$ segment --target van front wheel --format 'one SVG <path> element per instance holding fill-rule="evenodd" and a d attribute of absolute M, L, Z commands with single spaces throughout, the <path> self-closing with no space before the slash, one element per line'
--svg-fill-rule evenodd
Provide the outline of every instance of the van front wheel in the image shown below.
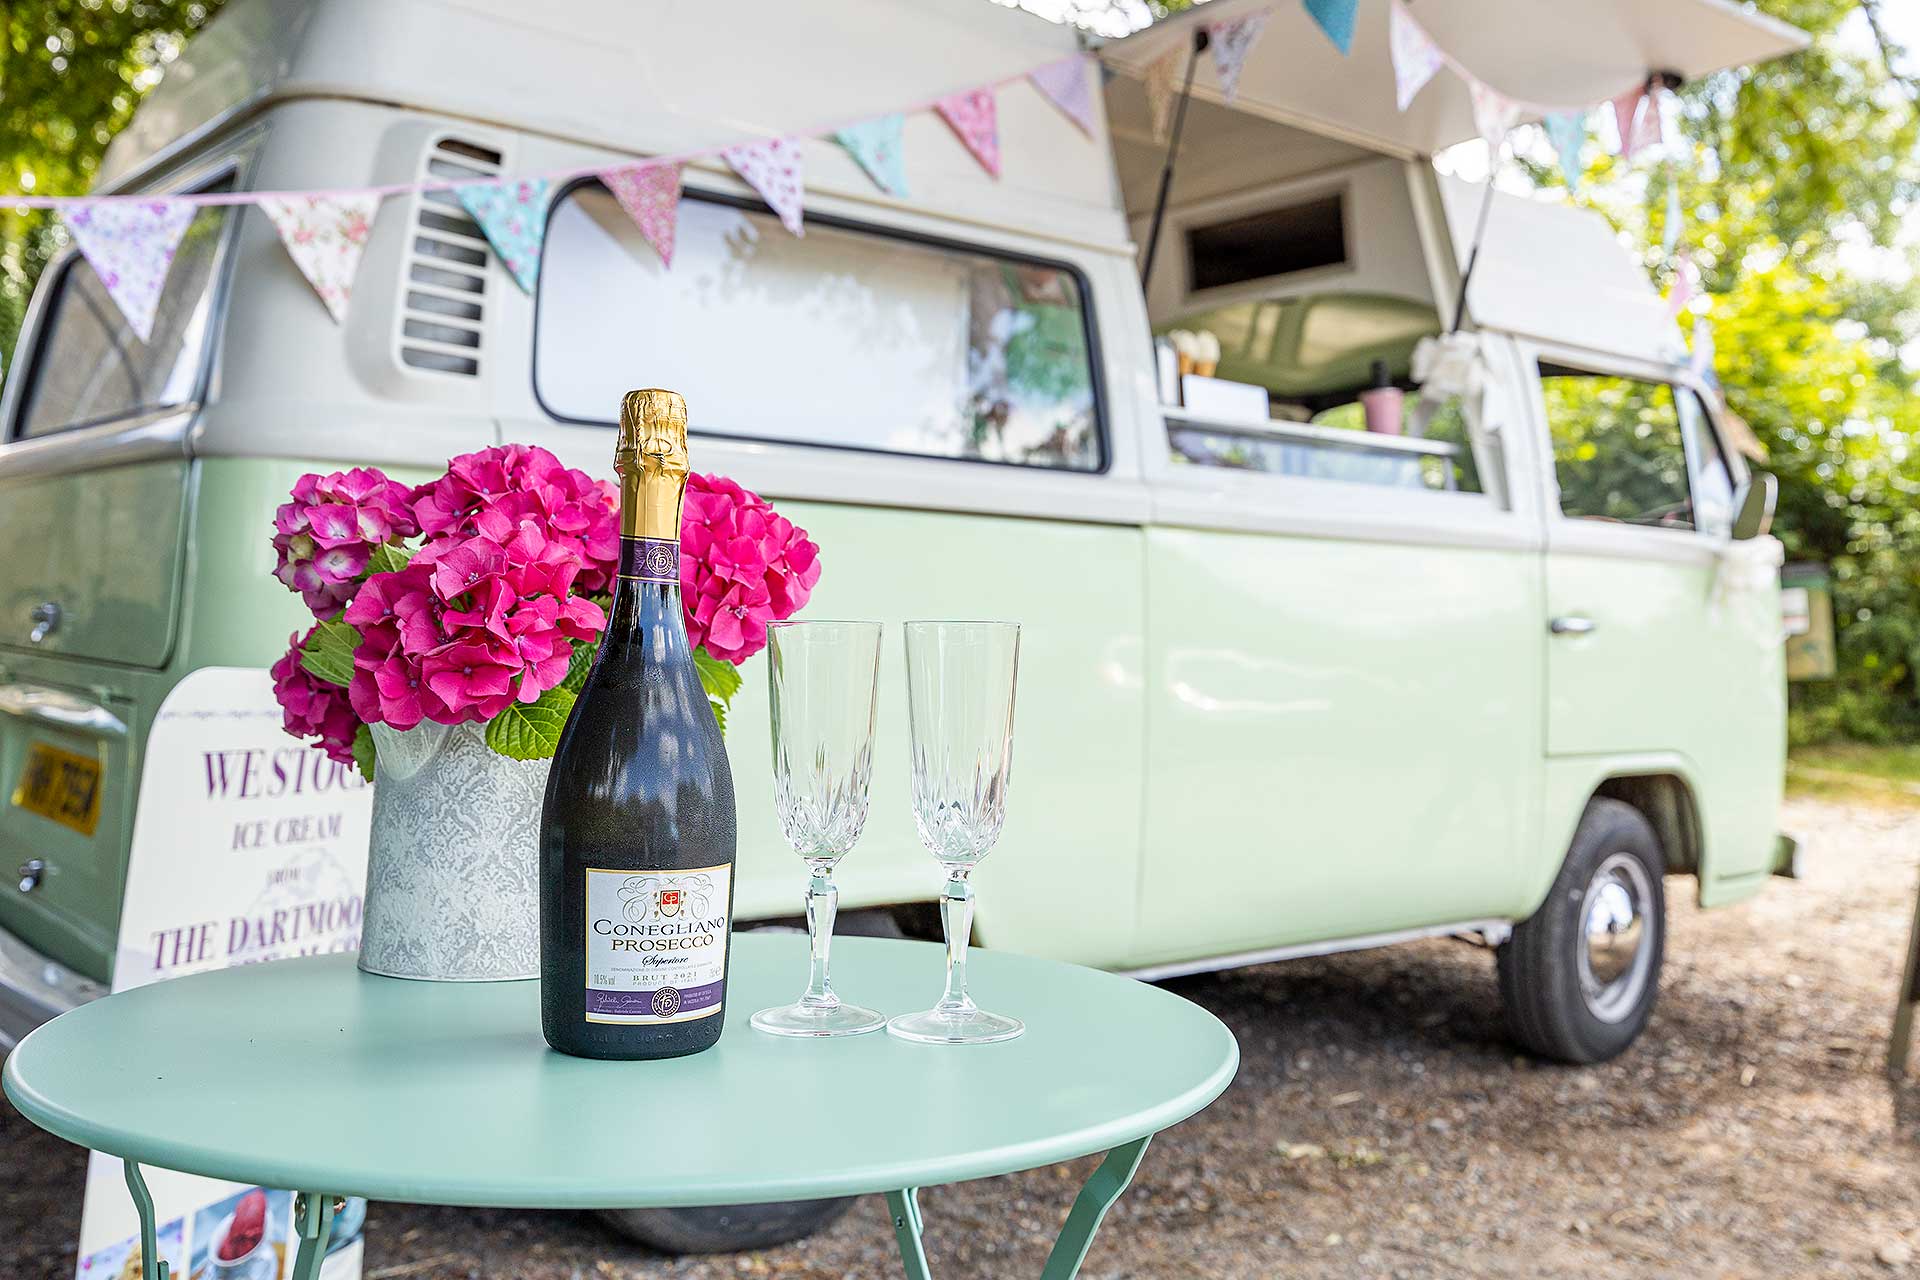
<path fill-rule="evenodd" d="M 1645 1027 L 1655 1003 L 1664 950 L 1664 856 L 1656 834 L 1640 811 L 1618 800 L 1595 798 L 1582 816 L 1560 871 L 1544 902 L 1532 917 L 1518 925 L 1498 953 L 1499 982 L 1511 1035 L 1526 1049 L 1542 1057 L 1578 1064 L 1602 1062 L 1625 1050 Z"/>

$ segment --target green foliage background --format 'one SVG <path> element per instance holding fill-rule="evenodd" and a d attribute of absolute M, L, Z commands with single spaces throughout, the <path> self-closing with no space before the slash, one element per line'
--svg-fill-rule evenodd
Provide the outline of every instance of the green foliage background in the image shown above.
<path fill-rule="evenodd" d="M 1858 48 L 1835 35 L 1858 8 L 1873 14 L 1877 0 L 1759 0 L 1759 8 L 1814 33 L 1812 48 L 1791 58 L 1710 78 L 1681 92 L 1682 163 L 1628 168 L 1590 141 L 1585 179 L 1575 199 L 1606 212 L 1664 286 L 1674 267 L 1661 245 L 1668 183 L 1677 183 L 1684 219 L 1679 244 L 1699 266 L 1718 348 L 1717 370 L 1732 408 L 1751 425 L 1782 485 L 1778 531 L 1792 559 L 1828 562 L 1834 570 L 1840 673 L 1833 682 L 1794 686 L 1792 730 L 1797 741 L 1920 739 L 1920 461 L 1911 444 L 1920 422 L 1920 387 L 1901 350 L 1920 350 L 1920 274 L 1861 269 L 1869 248 L 1896 254 L 1896 234 L 1920 192 L 1920 86 L 1898 74 L 1900 50 Z M 222 0 L 0 0 L 0 190 L 72 195 L 87 190 L 105 145 L 187 39 L 216 13 Z M 0 206 L 0 358 L 8 360 L 33 283 L 62 235 L 49 218 Z M 1538 138 L 1522 162 L 1539 186 L 1564 185 Z M 1187 7 L 1186 0 L 1150 4 L 1157 15 Z M 1109 0 L 1078 0 L 1088 12 Z"/>

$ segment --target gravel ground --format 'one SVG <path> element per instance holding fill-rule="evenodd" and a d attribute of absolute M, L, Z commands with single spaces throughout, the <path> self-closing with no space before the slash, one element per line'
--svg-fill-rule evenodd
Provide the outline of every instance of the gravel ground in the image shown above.
<path fill-rule="evenodd" d="M 1920 1088 L 1892 1089 L 1881 1074 L 1886 1031 L 1920 859 L 1920 809 L 1839 797 L 1790 800 L 1783 824 L 1813 840 L 1808 881 L 1774 883 L 1753 903 L 1708 914 L 1676 902 L 1665 982 L 1653 1025 L 1634 1050 L 1599 1069 L 1548 1068 L 1516 1056 L 1503 1037 L 1490 956 L 1480 948 L 1442 941 L 1179 981 L 1174 989 L 1214 1010 L 1239 1036 L 1245 1062 L 1231 1090 L 1208 1111 L 1160 1138 L 1094 1245 L 1084 1277 L 1525 1277 L 1611 1275 L 1694 1278 L 1920 1274 Z M 899 1277 L 883 1203 L 870 1197 L 819 1238 L 759 1254 L 669 1261 L 617 1240 L 589 1216 L 375 1204 L 368 1220 L 368 1280 L 464 1280 L 485 1275 L 567 1280 L 740 1277 Z M 922 1193 L 935 1274 L 950 1278 L 1037 1275 L 1058 1222 L 1091 1161 Z M 0 1102 L 0 1277 L 70 1277 L 84 1154 L 34 1129 Z"/>

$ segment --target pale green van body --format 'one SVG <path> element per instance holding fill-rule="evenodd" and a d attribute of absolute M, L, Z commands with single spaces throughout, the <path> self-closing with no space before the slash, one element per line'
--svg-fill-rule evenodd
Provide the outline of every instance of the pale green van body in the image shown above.
<path fill-rule="evenodd" d="M 1085 475 L 732 440 L 694 432 L 693 462 L 759 489 L 819 542 L 825 570 L 806 617 L 1009 617 L 1024 625 L 1011 805 L 1004 837 L 978 874 L 977 942 L 1151 975 L 1446 932 L 1499 937 L 1540 906 L 1586 804 L 1599 792 L 1639 804 L 1707 905 L 1751 895 L 1773 870 L 1785 736 L 1777 590 L 1720 591 L 1726 533 L 1599 527 L 1560 516 L 1534 373 L 1540 357 L 1692 387 L 1692 376 L 1642 351 L 1607 351 L 1496 328 L 1475 304 L 1501 429 L 1501 499 L 1194 468 L 1173 458 L 1156 386 L 1150 328 L 1167 314 L 1140 286 L 1129 218 L 1104 135 L 1089 142 L 1034 93 L 1001 92 L 1006 174 L 997 186 L 910 121 L 919 204 L 882 197 L 831 144 L 808 143 L 809 214 L 1071 267 L 1087 293 L 1106 466 Z M 0 1014 L 58 1010 L 108 981 L 145 734 L 169 688 L 202 666 L 267 667 L 310 618 L 271 575 L 270 516 L 299 474 L 366 463 L 417 482 L 457 453 L 511 440 L 540 444 L 601 475 L 610 471 L 611 432 L 544 414 L 531 373 L 535 304 L 489 261 L 483 373 L 458 379 L 399 360 L 419 199 L 396 196 L 380 211 L 346 324 L 335 327 L 256 211 L 235 217 L 213 287 L 207 362 L 192 397 L 152 412 L 23 441 L 0 436 L 0 864 L 45 864 L 31 889 L 0 888 Z M 329 3 L 283 49 L 284 3 L 237 3 L 185 57 L 229 73 L 161 91 L 134 124 L 110 181 L 168 190 L 229 170 L 259 189 L 410 180 L 447 138 L 497 151 L 507 173 L 611 163 L 715 133 L 688 108 L 630 139 L 513 115 L 458 85 L 328 40 L 329 25 L 388 23 L 399 41 L 415 4 Z M 844 909 L 933 903 L 942 877 L 919 847 L 908 810 L 900 642 L 887 640 L 871 822 L 840 875 Z M 741 804 L 737 915 L 750 920 L 797 915 L 802 878 L 771 813 L 763 658 L 749 661 L 727 739 Z M 108 797 L 92 839 L 5 804 L 33 740 L 100 758 Z M 1459 279 L 1430 167 L 1358 151 L 1346 161 L 1365 181 L 1388 181 L 1418 226 L 1405 291 L 1431 302 Z M 1067 33 L 972 0 L 930 7 L 990 30 L 993 42 L 939 55 L 1021 67 L 1073 50 Z M 746 195 L 722 168 L 689 169 L 689 189 Z M 15 409 L 40 336 L 30 321 L 9 384 Z M 502 5 L 463 0 L 474 12 L 460 39 L 482 42 Z M 1597 624 L 1589 635 L 1549 636 L 1548 619 L 1577 613 Z M 34 641 L 31 611 L 57 600 L 62 623 Z M 675 380 L 637 359 L 633 384 Z"/>

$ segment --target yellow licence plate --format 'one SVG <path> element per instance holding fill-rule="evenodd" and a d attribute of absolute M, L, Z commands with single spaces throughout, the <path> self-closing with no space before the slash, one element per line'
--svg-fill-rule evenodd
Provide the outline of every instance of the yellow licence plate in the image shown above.
<path fill-rule="evenodd" d="M 91 837 L 97 827 L 101 804 L 101 765 L 97 759 L 72 753 L 43 743 L 33 743 L 29 747 L 26 763 L 12 797 L 12 804 Z"/>

